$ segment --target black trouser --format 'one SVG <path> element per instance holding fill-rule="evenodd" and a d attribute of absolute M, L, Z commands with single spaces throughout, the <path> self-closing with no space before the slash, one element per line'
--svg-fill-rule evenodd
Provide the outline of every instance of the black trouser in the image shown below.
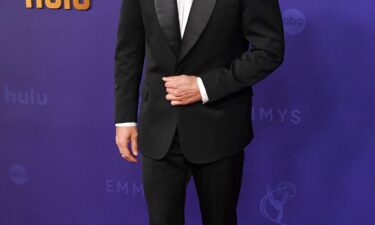
<path fill-rule="evenodd" d="M 198 195 L 203 225 L 237 225 L 237 220 L 236 209 L 241 185 L 244 155 L 244 151 L 232 156 L 213 162 L 205 164 L 193 164 L 189 162 L 184 158 L 180 149 L 177 128 L 174 139 L 166 157 L 160 160 L 155 160 L 142 156 L 142 171 L 144 192 L 148 209 L 149 225 L 184 225 L 184 212 L 186 191 L 186 187 L 189 181 L 192 174 Z"/>

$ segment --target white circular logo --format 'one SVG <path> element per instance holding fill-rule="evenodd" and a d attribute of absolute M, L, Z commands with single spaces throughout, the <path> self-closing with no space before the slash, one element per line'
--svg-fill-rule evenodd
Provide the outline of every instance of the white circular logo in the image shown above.
<path fill-rule="evenodd" d="M 17 163 L 10 165 L 9 172 L 8 170 L 10 180 L 14 183 L 18 185 L 23 185 L 27 182 L 28 178 L 28 176 L 27 172 L 24 167 L 19 164 L 15 164 Z"/>
<path fill-rule="evenodd" d="M 306 25 L 306 20 L 304 15 L 300 10 L 293 8 L 289 9 L 284 11 L 282 16 L 283 18 L 284 29 L 286 33 L 293 35 L 299 34 L 299 33 L 303 32 L 304 29 Z"/>

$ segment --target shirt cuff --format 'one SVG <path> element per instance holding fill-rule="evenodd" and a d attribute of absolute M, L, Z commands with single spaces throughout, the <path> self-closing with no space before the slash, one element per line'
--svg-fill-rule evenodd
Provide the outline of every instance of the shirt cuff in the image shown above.
<path fill-rule="evenodd" d="M 116 123 L 115 126 L 118 127 L 124 127 L 135 126 L 138 124 L 135 122 L 127 122 L 123 123 Z"/>
<path fill-rule="evenodd" d="M 202 80 L 199 76 L 197 79 L 197 81 L 200 93 L 202 98 L 202 102 L 203 104 L 207 102 L 209 100 L 207 94 L 207 93 Z"/>

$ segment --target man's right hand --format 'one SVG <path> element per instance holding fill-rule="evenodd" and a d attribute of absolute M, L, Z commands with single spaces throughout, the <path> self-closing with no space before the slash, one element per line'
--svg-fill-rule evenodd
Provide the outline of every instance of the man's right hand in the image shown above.
<path fill-rule="evenodd" d="M 137 140 L 138 135 L 137 128 L 136 126 L 128 126 L 126 127 L 116 127 L 116 145 L 117 145 L 122 156 L 122 157 L 130 162 L 136 163 L 137 161 L 136 156 L 138 155 Z M 131 142 L 131 151 L 128 146 L 129 142 Z"/>

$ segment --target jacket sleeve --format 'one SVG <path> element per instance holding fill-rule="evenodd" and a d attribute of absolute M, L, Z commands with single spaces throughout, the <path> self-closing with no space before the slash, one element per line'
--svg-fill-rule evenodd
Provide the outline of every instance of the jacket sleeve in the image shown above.
<path fill-rule="evenodd" d="M 138 99 L 139 95 L 139 87 L 141 80 L 143 66 L 145 53 L 144 35 L 144 28 L 139 0 L 123 0 L 121 5 L 117 35 L 117 39 L 115 51 L 115 86 L 114 90 L 115 98 L 115 123 L 133 122 L 137 122 Z"/>
<path fill-rule="evenodd" d="M 209 98 L 209 102 L 214 102 L 234 92 L 238 92 L 245 88 L 250 87 L 270 74 L 283 62 L 284 56 L 284 34 L 283 23 L 278 0 L 243 0 L 243 9 L 241 17 L 242 23 L 242 32 L 245 38 L 251 43 L 251 47 L 238 58 L 235 58 L 230 64 L 229 68 L 225 67 L 220 67 L 212 70 L 204 71 L 200 74 L 202 80 L 206 88 L 207 94 Z"/>

